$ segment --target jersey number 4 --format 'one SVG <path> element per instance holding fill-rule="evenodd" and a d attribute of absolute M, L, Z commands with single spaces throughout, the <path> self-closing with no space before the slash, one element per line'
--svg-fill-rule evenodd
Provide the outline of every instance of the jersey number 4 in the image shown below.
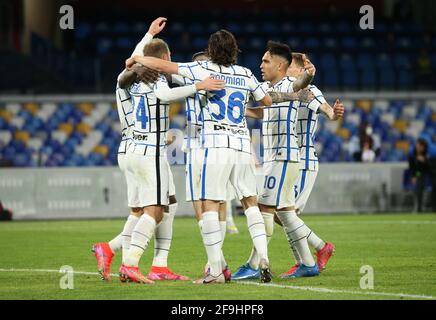
<path fill-rule="evenodd" d="M 144 97 L 142 96 L 137 107 L 136 116 L 136 121 L 140 122 L 141 123 L 141 127 L 142 129 L 146 129 L 148 118 L 146 112 L 144 100 Z"/>
<path fill-rule="evenodd" d="M 210 98 L 210 102 L 219 106 L 219 113 L 217 114 L 212 112 L 211 114 L 214 119 L 219 121 L 225 119 L 227 114 L 228 119 L 232 122 L 236 124 L 241 123 L 244 117 L 244 97 L 243 93 L 239 92 L 235 92 L 230 95 L 228 99 L 227 104 L 222 100 L 226 95 L 226 90 L 224 89 L 217 92 L 214 96 Z M 235 117 L 235 108 L 239 110 L 239 116 Z"/>

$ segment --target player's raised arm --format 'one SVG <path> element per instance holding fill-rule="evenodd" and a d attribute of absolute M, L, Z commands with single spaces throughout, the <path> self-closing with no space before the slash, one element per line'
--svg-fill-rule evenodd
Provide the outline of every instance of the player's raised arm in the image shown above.
<path fill-rule="evenodd" d="M 130 58 L 126 60 L 126 67 L 129 71 L 136 62 L 144 66 L 155 70 L 160 73 L 174 74 L 178 74 L 178 64 L 173 62 L 149 56 L 145 57 L 136 55 L 136 56 Z"/>
<path fill-rule="evenodd" d="M 312 81 L 314 77 L 316 72 L 316 68 L 306 56 L 307 55 L 303 55 L 303 62 L 305 71 L 301 77 L 297 78 L 297 80 L 295 80 L 293 84 L 293 88 L 294 92 L 296 92 L 307 87 Z"/>
<path fill-rule="evenodd" d="M 225 81 L 211 78 L 207 78 L 200 82 L 191 85 L 174 88 L 169 88 L 167 81 L 160 81 L 155 85 L 154 90 L 155 95 L 161 100 L 165 102 L 170 102 L 182 99 L 191 96 L 197 92 L 202 90 L 209 91 L 214 91 L 223 89 L 225 85 Z"/>
<path fill-rule="evenodd" d="M 148 31 L 141 41 L 137 44 L 134 51 L 131 56 L 132 57 L 136 55 L 143 55 L 143 49 L 145 45 L 146 45 L 157 35 L 164 29 L 166 25 L 167 19 L 163 17 L 158 17 L 160 18 L 155 19 L 151 24 Z"/>
<path fill-rule="evenodd" d="M 335 121 L 341 119 L 345 111 L 345 109 L 342 103 L 341 103 L 339 99 L 337 99 L 333 107 L 331 107 L 328 103 L 324 103 L 319 106 L 320 111 L 324 113 L 330 120 Z"/>

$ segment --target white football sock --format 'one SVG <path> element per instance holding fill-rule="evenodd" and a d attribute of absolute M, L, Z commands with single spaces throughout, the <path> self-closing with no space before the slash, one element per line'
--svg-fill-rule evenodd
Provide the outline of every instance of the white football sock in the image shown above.
<path fill-rule="evenodd" d="M 232 225 L 234 225 L 234 223 L 232 207 L 231 201 L 229 201 L 228 203 L 227 201 L 226 216 L 226 222 Z"/>
<path fill-rule="evenodd" d="M 262 216 L 265 224 L 265 228 L 267 241 L 269 243 L 273 235 L 274 229 L 274 215 L 269 213 L 263 212 L 262 211 Z M 249 263 L 250 267 L 256 270 L 258 269 L 260 259 L 254 247 L 253 246 L 250 257 L 247 263 Z"/>
<path fill-rule="evenodd" d="M 143 253 L 148 246 L 150 241 L 153 236 L 156 226 L 156 221 L 150 216 L 144 213 L 140 218 L 133 231 L 130 246 L 125 265 L 137 267 L 140 259 Z"/>
<path fill-rule="evenodd" d="M 252 241 L 260 262 L 260 259 L 264 259 L 269 263 L 268 256 L 267 241 L 265 225 L 264 220 L 260 211 L 256 205 L 255 207 L 251 207 L 246 210 L 245 213 L 247 220 L 248 229 L 251 236 Z"/>
<path fill-rule="evenodd" d="M 169 212 L 165 212 L 163 218 L 161 222 L 157 227 L 155 232 L 154 253 L 154 257 L 153 261 L 152 266 L 161 267 L 167 267 L 167 261 L 172 239 L 173 228 L 173 224 L 175 213 L 177 209 L 177 203 L 169 205 Z"/>
<path fill-rule="evenodd" d="M 306 266 L 311 267 L 315 265 L 315 262 L 311 253 L 307 240 L 307 235 L 304 222 L 296 215 L 295 211 L 288 211 L 286 212 L 282 211 L 276 212 L 282 223 L 286 233 L 288 234 L 290 241 L 291 239 L 290 245 L 295 247 L 301 257 L 302 263 Z"/>
<path fill-rule="evenodd" d="M 320 251 L 325 245 L 326 243 L 320 238 L 306 225 L 307 240 L 309 245 L 315 248 L 316 251 Z"/>
<path fill-rule="evenodd" d="M 221 237 L 222 237 L 221 248 L 221 256 L 222 270 L 226 269 L 227 263 L 224 257 L 223 250 L 222 248 L 224 243 L 226 232 L 227 222 L 225 221 L 220 221 Z"/>
<path fill-rule="evenodd" d="M 129 215 L 123 229 L 122 234 L 122 263 L 124 264 L 126 258 L 129 250 L 130 249 L 130 245 L 132 232 L 136 225 L 139 220 L 139 218 L 133 215 Z"/>
<path fill-rule="evenodd" d="M 109 242 L 108 244 L 114 254 L 121 249 L 122 249 L 122 245 L 123 241 L 122 233 L 118 235 L 115 238 L 110 241 Z"/>
<path fill-rule="evenodd" d="M 292 245 L 292 240 L 291 240 L 286 232 L 287 231 L 283 228 L 284 233 L 290 247 L 292 251 L 294 257 L 297 264 L 302 264 L 301 256 L 300 255 L 297 250 L 295 246 Z"/>
<path fill-rule="evenodd" d="M 220 224 L 218 218 L 218 212 L 211 211 L 203 213 L 203 221 L 202 232 L 203 242 L 205 246 L 210 266 L 210 275 L 217 277 L 222 273 L 221 250 L 222 241 Z"/>

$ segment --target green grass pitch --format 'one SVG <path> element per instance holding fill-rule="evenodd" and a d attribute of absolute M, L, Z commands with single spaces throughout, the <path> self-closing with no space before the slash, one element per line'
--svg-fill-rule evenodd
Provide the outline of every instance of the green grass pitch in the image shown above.
<path fill-rule="evenodd" d="M 116 276 L 109 282 L 102 282 L 97 274 L 74 274 L 74 290 L 61 289 L 59 283 L 63 275 L 55 271 L 64 265 L 72 266 L 75 272 L 96 272 L 95 258 L 89 250 L 94 242 L 111 240 L 123 227 L 123 220 L 106 220 L 0 223 L 0 299 L 201 299 L 290 299 L 436 299 L 436 215 L 359 215 L 337 216 L 304 216 L 306 223 L 323 238 L 334 243 L 336 247 L 336 254 L 330 261 L 326 270 L 319 277 L 288 280 L 274 278 L 271 285 L 260 285 L 256 282 L 200 286 L 187 282 L 159 282 L 153 285 L 121 284 Z M 195 218 L 176 218 L 174 224 L 174 237 L 168 265 L 175 271 L 189 276 L 193 279 L 200 278 L 206 257 Z M 238 217 L 236 221 L 240 234 L 225 236 L 224 253 L 233 272 L 248 259 L 251 245 L 244 217 Z M 291 256 L 282 230 L 276 224 L 274 236 L 269 246 L 269 254 L 273 274 L 278 275 L 290 268 Z M 361 273 L 360 268 L 364 265 L 370 265 L 374 271 L 374 290 L 364 290 L 360 288 Z M 140 263 L 142 271 L 147 272 L 151 264 L 153 243 L 151 243 Z M 120 262 L 120 253 L 114 258 L 112 273 L 117 273 Z"/>

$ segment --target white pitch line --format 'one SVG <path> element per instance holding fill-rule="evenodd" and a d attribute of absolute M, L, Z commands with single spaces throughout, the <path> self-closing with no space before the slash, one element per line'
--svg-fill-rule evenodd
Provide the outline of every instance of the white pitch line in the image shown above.
<path fill-rule="evenodd" d="M 300 286 L 296 286 L 273 284 L 269 284 L 253 282 L 245 281 L 235 281 L 236 283 L 240 283 L 246 285 L 251 285 L 262 286 L 269 287 L 267 286 L 296 290 L 317 292 L 320 293 L 337 293 L 359 295 L 374 295 L 394 297 L 412 298 L 419 299 L 434 299 L 434 297 L 432 296 L 419 295 L 398 293 L 377 292 L 373 291 L 356 291 L 335 289 L 314 287 Z"/>
<path fill-rule="evenodd" d="M 246 285 L 251 285 L 280 288 L 303 291 L 308 291 L 320 293 L 352 294 L 353 295 L 377 295 L 381 296 L 418 299 L 436 299 L 432 296 L 420 295 L 411 294 L 395 293 L 380 292 L 370 291 L 359 291 L 345 290 L 325 288 L 314 287 L 300 286 L 282 285 L 276 284 L 267 284 L 254 282 L 244 281 L 234 281 L 233 283 L 241 284 Z M 64 273 L 59 270 L 51 269 L 1 269 L 0 267 L 0 272 L 30 272 L 53 273 Z M 75 271 L 72 273 L 79 275 L 88 275 L 99 276 L 99 273 L 95 272 L 89 272 Z M 111 274 L 111 276 L 116 277 L 119 275 L 117 274 Z"/>
<path fill-rule="evenodd" d="M 387 220 L 383 221 L 384 220 L 380 221 L 358 221 L 360 222 L 352 221 L 311 221 L 308 223 L 315 225 L 352 225 L 357 225 L 355 224 L 363 225 L 367 224 L 372 225 L 427 225 L 431 225 L 436 224 L 436 221 L 429 221 L 425 220 L 421 221 L 410 221 L 406 220 L 392 221 Z"/>

